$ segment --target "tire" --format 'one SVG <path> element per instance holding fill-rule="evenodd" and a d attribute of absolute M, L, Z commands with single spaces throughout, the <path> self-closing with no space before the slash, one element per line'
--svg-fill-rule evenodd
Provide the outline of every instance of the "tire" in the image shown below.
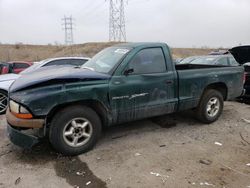
<path fill-rule="evenodd" d="M 49 134 L 49 138 L 50 142 L 54 149 L 63 154 L 63 155 L 67 155 L 72 156 L 81 154 L 86 152 L 93 148 L 97 141 L 101 133 L 102 125 L 99 117 L 95 111 L 88 107 L 84 106 L 70 106 L 58 112 L 52 119 Z M 78 138 L 75 143 L 76 137 Z M 85 136 L 89 134 L 89 137 Z"/>
<path fill-rule="evenodd" d="M 220 116 L 223 110 L 224 104 L 223 96 L 222 95 L 219 91 L 211 89 L 207 90 L 206 90 L 202 97 L 198 106 L 196 110 L 197 117 L 201 122 L 209 124 L 215 122 Z M 218 102 L 215 102 L 216 101 Z"/>
<path fill-rule="evenodd" d="M 8 92 L 3 90 L 0 90 L 0 115 L 2 115 L 6 113 L 8 102 Z"/>

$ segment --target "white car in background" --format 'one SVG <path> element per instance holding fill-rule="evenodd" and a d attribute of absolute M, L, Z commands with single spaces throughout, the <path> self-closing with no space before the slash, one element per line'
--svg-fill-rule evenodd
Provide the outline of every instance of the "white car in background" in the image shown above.
<path fill-rule="evenodd" d="M 0 114 L 4 114 L 6 111 L 8 99 L 8 92 L 9 88 L 13 82 L 24 74 L 28 74 L 35 71 L 42 70 L 43 68 L 47 68 L 50 66 L 81 66 L 91 59 L 87 57 L 61 57 L 59 58 L 53 58 L 44 60 L 39 62 L 35 62 L 34 65 L 30 66 L 30 67 L 23 71 L 19 74 L 10 74 L 0 75 Z"/>

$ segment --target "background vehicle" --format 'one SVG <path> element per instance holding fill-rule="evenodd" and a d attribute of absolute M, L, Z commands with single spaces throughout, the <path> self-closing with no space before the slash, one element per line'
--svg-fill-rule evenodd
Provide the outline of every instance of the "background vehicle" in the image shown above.
<path fill-rule="evenodd" d="M 230 51 L 234 56 L 237 61 L 242 64 L 244 64 L 245 74 L 244 78 L 244 82 L 245 96 L 244 94 L 243 98 L 250 98 L 250 46 L 237 46 L 239 47 L 232 48 Z"/>
<path fill-rule="evenodd" d="M 228 54 L 229 55 L 215 55 L 203 56 L 199 56 L 189 57 L 181 61 L 179 64 L 187 64 L 208 65 L 212 65 L 229 66 L 239 66 L 239 64 L 234 58 L 232 55 Z"/>
<path fill-rule="evenodd" d="M 211 52 L 207 55 L 224 55 L 229 54 L 229 51 L 227 50 L 216 50 Z"/>
<path fill-rule="evenodd" d="M 0 64 L 0 75 L 11 73 L 10 70 L 11 72 L 10 65 L 10 64 L 2 62 Z"/>
<path fill-rule="evenodd" d="M 6 111 L 7 105 L 6 100 L 7 102 L 8 92 L 9 88 L 12 83 L 22 75 L 31 73 L 32 72 L 37 71 L 40 69 L 49 68 L 52 66 L 80 66 L 82 65 L 90 59 L 91 58 L 83 57 L 63 57 L 59 58 L 47 59 L 36 63 L 20 73 L 21 74 L 13 74 L 1 75 L 0 78 L 0 114 L 4 114 Z M 1 104 L 1 98 L 3 102 Z"/>
<path fill-rule="evenodd" d="M 47 59 L 37 63 L 33 66 L 23 72 L 24 74 L 32 72 L 40 68 L 44 67 L 44 68 L 52 66 L 81 66 L 89 60 L 91 59 L 87 57 L 60 57 L 58 58 L 53 58 Z"/>
<path fill-rule="evenodd" d="M 205 123 L 212 123 L 220 117 L 223 109 L 223 101 L 240 96 L 243 90 L 243 67 L 239 66 L 197 65 L 188 64 L 180 65 L 174 65 L 168 46 L 162 43 L 127 43 L 105 49 L 96 55 L 80 68 L 64 67 L 42 70 L 39 74 L 31 73 L 23 76 L 14 82 L 10 89 L 10 103 L 7 113 L 8 130 L 10 139 L 13 143 L 23 147 L 30 147 L 37 143 L 41 137 L 48 135 L 51 144 L 58 151 L 67 155 L 76 155 L 90 150 L 96 143 L 101 133 L 102 127 L 130 121 L 162 115 L 194 108 L 198 119 Z M 36 137 L 25 134 L 27 128 L 43 133 Z"/>
<path fill-rule="evenodd" d="M 243 97 L 248 98 L 249 100 L 250 96 L 250 63 L 246 63 L 245 65 L 244 63 L 245 73 L 245 80 L 244 84 L 245 94 Z"/>
<path fill-rule="evenodd" d="M 194 60 L 200 57 L 201 56 L 191 56 L 183 59 L 179 62 L 176 64 L 188 64 Z"/>
<path fill-rule="evenodd" d="M 30 62 L 18 61 L 14 61 L 12 62 L 8 62 L 9 65 L 10 63 L 10 70 L 11 68 L 10 72 L 13 73 L 18 74 L 28 68 L 34 64 Z"/>
<path fill-rule="evenodd" d="M 173 59 L 173 61 L 175 64 L 179 64 L 183 59 L 184 58 L 175 58 L 177 59 Z"/>
<path fill-rule="evenodd" d="M 8 89 L 11 84 L 12 84 L 14 80 L 20 77 L 20 75 L 11 73 L 12 74 L 5 74 L 0 76 L 0 83 L 1 87 L 0 92 L 0 114 L 4 114 L 6 112 L 8 97 Z"/>
<path fill-rule="evenodd" d="M 30 62 L 16 61 L 16 62 L 0 63 L 0 73 L 1 75 L 10 73 L 14 73 L 17 74 L 21 72 L 26 69 L 32 65 L 34 64 Z"/>

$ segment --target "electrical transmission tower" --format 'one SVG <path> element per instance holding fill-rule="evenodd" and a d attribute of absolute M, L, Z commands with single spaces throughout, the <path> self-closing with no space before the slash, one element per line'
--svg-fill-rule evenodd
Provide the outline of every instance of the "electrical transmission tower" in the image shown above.
<path fill-rule="evenodd" d="M 124 4 L 124 0 L 109 0 L 110 2 L 110 9 L 109 28 L 109 41 L 120 41 L 118 42 L 124 41 L 125 43 L 126 39 L 126 34 L 125 21 Z"/>
<path fill-rule="evenodd" d="M 63 28 L 65 32 L 65 44 L 68 45 L 72 45 L 74 43 L 73 36 L 73 20 L 72 16 L 68 17 L 64 16 L 63 20 L 62 18 L 63 24 L 62 23 L 63 27 Z"/>

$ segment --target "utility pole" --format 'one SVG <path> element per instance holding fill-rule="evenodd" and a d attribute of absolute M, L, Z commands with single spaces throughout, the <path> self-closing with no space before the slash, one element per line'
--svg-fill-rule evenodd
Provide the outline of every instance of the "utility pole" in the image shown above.
<path fill-rule="evenodd" d="M 72 16 L 68 17 L 64 16 L 64 18 L 62 18 L 63 23 L 62 23 L 65 34 L 65 44 L 68 45 L 72 45 L 74 43 L 73 32 L 73 20 Z"/>
<path fill-rule="evenodd" d="M 118 42 L 124 41 L 125 43 L 126 39 L 126 32 L 125 21 L 124 4 L 124 0 L 108 0 L 110 1 L 110 5 L 109 26 L 109 41 L 120 41 Z"/>

